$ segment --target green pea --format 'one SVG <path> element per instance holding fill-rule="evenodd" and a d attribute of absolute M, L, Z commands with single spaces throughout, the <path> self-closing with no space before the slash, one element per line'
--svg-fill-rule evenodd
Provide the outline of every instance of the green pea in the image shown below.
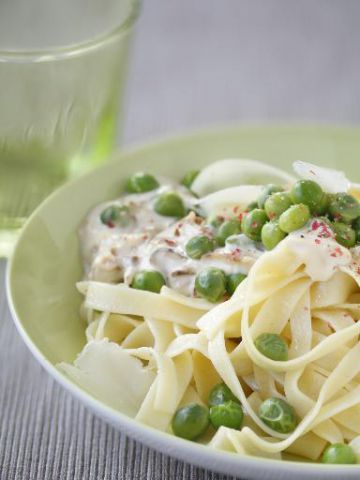
<path fill-rule="evenodd" d="M 288 347 L 286 343 L 281 336 L 276 334 L 270 333 L 263 333 L 256 338 L 254 343 L 259 352 L 268 358 L 277 361 L 286 361 L 288 358 Z"/>
<path fill-rule="evenodd" d="M 244 416 L 242 408 L 240 404 L 231 400 L 230 400 L 225 403 L 218 405 L 212 406 L 210 409 L 210 421 L 214 428 L 218 428 L 222 426 L 235 429 L 240 429 L 243 421 Z"/>
<path fill-rule="evenodd" d="M 249 212 L 255 209 L 256 208 L 258 208 L 258 203 L 259 202 L 256 201 L 252 202 L 246 207 L 246 211 Z"/>
<path fill-rule="evenodd" d="M 150 191 L 155 189 L 159 187 L 159 184 L 155 177 L 149 174 L 142 172 L 137 172 L 130 177 L 127 182 L 126 187 L 126 191 L 129 193 L 142 193 Z"/>
<path fill-rule="evenodd" d="M 359 244 L 360 240 L 360 217 L 358 217 L 353 223 L 353 228 L 355 232 L 356 236 L 356 240 Z"/>
<path fill-rule="evenodd" d="M 201 172 L 198 170 L 191 170 L 186 173 L 180 183 L 189 189 L 190 189 L 194 181 L 199 174 Z"/>
<path fill-rule="evenodd" d="M 188 256 L 193 259 L 199 259 L 205 254 L 213 250 L 214 246 L 214 242 L 208 237 L 204 235 L 200 235 L 191 238 L 185 245 L 185 249 Z"/>
<path fill-rule="evenodd" d="M 310 212 L 308 206 L 303 204 L 298 204 L 292 206 L 287 210 L 283 213 L 281 215 L 279 219 L 279 225 L 280 229 L 287 233 L 290 233 L 301 228 L 309 221 L 310 217 Z"/>
<path fill-rule="evenodd" d="M 180 196 L 174 192 L 166 192 L 157 197 L 154 206 L 155 211 L 162 216 L 175 217 L 179 218 L 185 216 L 186 212 L 185 207 L 182 200 Z"/>
<path fill-rule="evenodd" d="M 175 435 L 189 440 L 193 440 L 202 435 L 207 429 L 209 425 L 209 412 L 207 408 L 201 405 L 195 403 L 191 403 L 177 410 L 172 420 L 172 430 Z"/>
<path fill-rule="evenodd" d="M 119 228 L 127 227 L 132 221 L 132 217 L 131 217 L 129 208 L 126 206 L 121 206 L 111 205 L 103 210 L 100 215 L 100 219 L 102 223 L 110 227 L 121 227 Z"/>
<path fill-rule="evenodd" d="M 213 388 L 210 392 L 209 396 L 208 401 L 209 406 L 213 406 L 223 404 L 229 401 L 240 403 L 236 396 L 235 396 L 229 388 L 225 383 L 220 383 L 213 387 Z"/>
<path fill-rule="evenodd" d="M 292 432 L 296 427 L 298 422 L 296 414 L 294 408 L 282 399 L 273 397 L 266 400 L 260 405 L 259 412 L 259 417 L 266 425 L 272 429 L 277 432 L 286 434 Z"/>
<path fill-rule="evenodd" d="M 330 202 L 329 208 L 329 212 L 333 219 L 342 222 L 347 223 L 351 222 L 360 216 L 360 205 L 356 198 L 351 195 L 344 193 L 337 193 Z"/>
<path fill-rule="evenodd" d="M 331 227 L 335 234 L 335 238 L 338 243 L 347 248 L 351 248 L 355 245 L 356 241 L 356 233 L 354 229 L 349 225 L 344 223 L 338 222 L 334 222 Z"/>
<path fill-rule="evenodd" d="M 277 218 L 292 205 L 291 199 L 288 193 L 284 192 L 277 192 L 268 197 L 265 203 L 264 208 L 266 213 L 270 220 Z"/>
<path fill-rule="evenodd" d="M 324 451 L 321 458 L 322 463 L 331 464 L 357 464 L 357 457 L 353 449 L 348 445 L 341 443 L 336 443 L 328 446 Z"/>
<path fill-rule="evenodd" d="M 272 221 L 265 224 L 262 229 L 261 234 L 261 240 L 263 244 L 267 250 L 271 250 L 282 240 L 286 237 L 286 233 L 281 230 L 279 226 L 279 222 L 275 221 Z"/>
<path fill-rule="evenodd" d="M 226 280 L 225 275 L 223 271 L 217 268 L 211 267 L 207 267 L 199 272 L 195 280 L 195 289 L 198 294 L 203 297 L 209 301 L 214 303 L 221 299 L 224 294 L 226 290 Z"/>
<path fill-rule="evenodd" d="M 274 193 L 284 191 L 284 188 L 278 185 L 270 184 L 264 186 L 257 200 L 258 207 L 263 210 L 266 201 L 268 197 Z"/>
<path fill-rule="evenodd" d="M 267 216 L 264 210 L 260 209 L 254 209 L 243 217 L 242 223 L 241 225 L 243 233 L 253 241 L 261 241 L 261 231 L 263 226 L 268 220 Z"/>
<path fill-rule="evenodd" d="M 232 235 L 235 235 L 241 233 L 241 223 L 239 220 L 233 219 L 224 222 L 220 225 L 217 232 L 216 239 L 218 243 L 221 247 L 225 245 L 225 240 Z"/>
<path fill-rule="evenodd" d="M 330 203 L 331 195 L 326 193 L 324 193 L 319 203 L 313 210 L 314 215 L 321 216 L 326 215 L 328 211 Z"/>
<path fill-rule="evenodd" d="M 320 186 L 315 182 L 311 180 L 298 180 L 293 186 L 290 192 L 291 200 L 296 204 L 303 204 L 308 206 L 311 212 L 315 212 L 318 206 L 323 200 L 324 193 Z"/>
<path fill-rule="evenodd" d="M 235 291 L 239 284 L 247 277 L 245 274 L 239 273 L 233 273 L 235 274 L 230 274 L 226 276 L 226 289 L 230 296 L 231 295 L 235 292 Z"/>
<path fill-rule="evenodd" d="M 356 229 L 360 229 L 360 217 L 356 218 L 353 222 L 353 228 Z"/>
<path fill-rule="evenodd" d="M 132 281 L 131 286 L 133 288 L 141 290 L 145 290 L 150 291 L 155 293 L 159 293 L 162 287 L 166 283 L 164 278 L 162 274 L 158 271 L 152 270 L 145 270 L 136 273 Z"/>

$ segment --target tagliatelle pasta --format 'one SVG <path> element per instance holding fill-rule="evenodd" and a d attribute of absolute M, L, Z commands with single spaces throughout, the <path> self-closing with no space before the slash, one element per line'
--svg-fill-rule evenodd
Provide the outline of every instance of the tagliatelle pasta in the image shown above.
<path fill-rule="evenodd" d="M 110 285 L 103 283 L 89 282 L 85 285 L 82 281 L 79 287 L 81 292 L 86 293 L 85 308 L 101 311 L 108 311 L 112 313 L 120 313 L 129 315 L 142 316 L 148 315 L 154 317 L 159 318 L 191 328 L 195 328 L 197 320 L 204 310 L 190 307 L 183 303 L 175 302 L 171 300 L 165 295 L 160 297 L 156 294 L 128 288 L 126 285 Z M 193 304 L 196 305 L 196 299 Z"/>
<path fill-rule="evenodd" d="M 291 233 L 272 250 L 264 251 L 251 264 L 246 277 L 238 286 L 233 294 L 214 303 L 204 298 L 183 293 L 182 283 L 177 289 L 164 285 L 158 293 L 136 288 L 130 283 L 107 283 L 88 277 L 76 286 L 84 296 L 82 315 L 89 323 L 86 332 L 88 343 L 73 365 L 61 364 L 60 368 L 90 393 L 141 422 L 171 434 L 173 418 L 179 408 L 191 402 L 206 407 L 211 389 L 223 381 L 240 403 L 245 415 L 241 429 L 222 426 L 212 432 L 209 447 L 244 454 L 280 459 L 295 455 L 317 462 L 329 444 L 348 444 L 360 459 L 360 314 L 360 271 L 356 248 L 352 251 L 339 243 L 333 234 L 324 234 L 324 225 L 313 222 Z M 263 402 L 270 398 L 276 398 L 292 406 L 298 420 L 291 432 L 277 431 L 264 421 L 259 413 Z M 288 357 L 278 360 L 267 356 L 258 346 L 259 336 L 270 333 L 281 338 L 287 347 Z M 172 272 L 178 272 L 182 264 L 181 277 L 186 276 L 193 292 L 197 292 L 191 269 L 199 268 L 197 264 L 169 257 L 166 262 L 175 262 Z M 227 257 L 226 243 L 225 250 L 208 254 L 216 266 Z M 232 262 L 228 271 L 227 275 L 232 275 L 234 266 Z M 224 194 L 218 195 L 224 203 Z"/>

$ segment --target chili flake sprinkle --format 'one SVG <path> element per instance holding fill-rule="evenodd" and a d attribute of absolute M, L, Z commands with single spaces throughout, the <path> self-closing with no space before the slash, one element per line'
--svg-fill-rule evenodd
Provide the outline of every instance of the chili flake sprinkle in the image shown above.
<path fill-rule="evenodd" d="M 168 239 L 164 239 L 164 242 L 169 246 L 176 246 L 176 242 L 174 240 Z"/>
<path fill-rule="evenodd" d="M 323 238 L 330 238 L 334 236 L 334 235 L 332 231 L 326 222 L 318 221 L 319 220 L 315 220 L 311 223 L 311 227 L 310 227 L 313 232 L 319 231 L 317 234 L 318 237 Z"/>
<path fill-rule="evenodd" d="M 343 256 L 343 253 L 340 247 L 336 247 L 330 254 L 331 257 L 335 257 L 335 258 Z"/>

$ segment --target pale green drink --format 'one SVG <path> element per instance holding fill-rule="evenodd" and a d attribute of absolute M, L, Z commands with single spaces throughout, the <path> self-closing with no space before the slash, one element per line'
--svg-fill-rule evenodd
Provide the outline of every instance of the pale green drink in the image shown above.
<path fill-rule="evenodd" d="M 122 110 L 123 91 L 127 72 L 129 47 L 133 24 L 137 14 L 138 4 L 132 0 L 77 1 L 76 6 L 69 0 L 58 3 L 56 12 L 52 11 L 47 0 L 39 0 L 27 3 L 23 0 L 5 0 L 0 6 L 0 111 L 0 257 L 9 254 L 19 229 L 36 206 L 58 186 L 67 180 L 95 166 L 108 157 L 114 147 Z M 27 35 L 24 31 L 28 23 L 27 11 L 23 12 L 24 18 L 17 19 L 13 10 L 17 2 L 17 12 L 28 9 L 28 3 L 38 7 L 34 30 Z M 18 40 L 8 23 L 21 23 L 20 47 L 10 48 Z M 47 25 L 44 34 L 44 21 Z"/>

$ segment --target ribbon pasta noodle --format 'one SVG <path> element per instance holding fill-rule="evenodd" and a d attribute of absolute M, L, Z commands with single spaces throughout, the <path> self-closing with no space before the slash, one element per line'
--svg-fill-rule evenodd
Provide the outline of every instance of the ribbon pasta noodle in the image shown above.
<path fill-rule="evenodd" d="M 124 411 L 139 421 L 165 432 L 172 432 L 171 421 L 178 408 L 190 402 L 206 405 L 211 388 L 223 381 L 241 404 L 245 414 L 242 430 L 222 426 L 206 435 L 209 447 L 239 453 L 280 459 L 295 455 L 314 461 L 318 461 L 328 444 L 348 443 L 360 459 L 360 313 L 360 277 L 355 254 L 337 243 L 333 237 L 318 239 L 316 230 L 305 237 L 300 229 L 281 241 L 274 249 L 264 253 L 255 262 L 232 296 L 221 303 L 212 303 L 204 299 L 183 294 L 168 286 L 163 286 L 159 293 L 133 288 L 124 282 L 114 284 L 88 279 L 78 283 L 78 289 L 84 297 L 81 316 L 88 321 L 86 346 L 73 365 L 61 364 L 60 368 L 84 388 L 111 405 Z M 269 397 L 281 398 L 293 407 L 299 421 L 290 433 L 277 432 L 261 420 L 258 407 Z M 92 381 L 90 367 L 100 356 L 100 351 L 109 366 L 111 356 L 116 354 L 129 370 L 129 374 L 115 372 L 107 382 L 123 382 L 123 389 L 129 391 L 126 399 L 119 403 L 104 385 L 105 380 Z M 266 356 L 257 348 L 256 339 L 266 332 L 282 336 L 288 344 L 288 359 L 275 360 Z M 199 177 L 196 184 L 199 191 L 209 189 Z M 99 364 L 95 374 L 101 374 Z"/>

